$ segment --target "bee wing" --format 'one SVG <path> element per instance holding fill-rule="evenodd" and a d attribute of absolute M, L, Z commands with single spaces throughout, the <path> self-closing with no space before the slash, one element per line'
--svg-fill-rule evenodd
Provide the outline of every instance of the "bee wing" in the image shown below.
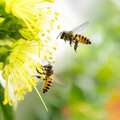
<path fill-rule="evenodd" d="M 52 77 L 55 82 L 60 85 L 65 86 L 66 84 L 66 83 L 54 74 Z"/>
<path fill-rule="evenodd" d="M 86 22 L 73 29 L 72 31 L 74 34 L 78 34 L 82 33 L 87 29 L 89 25 L 89 21 Z"/>

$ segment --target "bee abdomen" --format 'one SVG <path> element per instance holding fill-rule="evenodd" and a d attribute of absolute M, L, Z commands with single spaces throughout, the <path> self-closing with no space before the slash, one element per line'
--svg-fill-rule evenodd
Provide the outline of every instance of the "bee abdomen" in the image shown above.
<path fill-rule="evenodd" d="M 46 87 L 46 89 L 50 89 L 50 87 Z"/>
<path fill-rule="evenodd" d="M 83 39 L 85 44 L 91 44 L 90 40 L 88 38 L 84 37 Z"/>
<path fill-rule="evenodd" d="M 88 38 L 87 40 L 87 44 L 91 44 L 91 42 Z"/>
<path fill-rule="evenodd" d="M 43 93 L 47 92 L 48 90 L 47 89 L 43 89 Z"/>
<path fill-rule="evenodd" d="M 79 42 L 86 44 L 91 44 L 90 40 L 89 39 L 85 37 L 80 35 L 79 38 Z"/>
<path fill-rule="evenodd" d="M 51 78 L 47 78 L 47 80 L 45 82 L 43 89 L 43 93 L 46 93 L 51 87 L 52 83 L 52 79 Z"/>
<path fill-rule="evenodd" d="M 48 81 L 48 83 L 52 83 L 52 81 Z"/>
<path fill-rule="evenodd" d="M 47 86 L 51 86 L 51 84 L 47 84 Z"/>

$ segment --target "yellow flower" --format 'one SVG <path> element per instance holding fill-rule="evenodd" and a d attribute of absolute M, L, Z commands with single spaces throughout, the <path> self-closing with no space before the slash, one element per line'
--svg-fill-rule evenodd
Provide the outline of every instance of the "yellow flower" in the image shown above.
<path fill-rule="evenodd" d="M 43 72 L 42 71 L 42 64 L 39 63 L 34 60 L 31 56 L 32 55 L 37 56 L 40 54 L 40 60 L 41 59 L 45 57 L 46 55 L 46 59 L 52 59 L 50 48 L 52 52 L 52 48 L 52 47 L 42 43 L 39 47 L 38 48 L 38 44 L 35 40 L 29 41 L 27 41 L 23 39 L 20 39 L 11 46 L 11 50 L 9 55 L 6 59 L 6 60 L 2 74 L 2 75 L 6 82 L 5 87 L 5 91 L 3 104 L 5 105 L 6 104 L 12 105 L 12 101 L 11 103 L 12 100 L 14 104 L 15 103 L 19 100 L 24 100 L 24 96 L 28 90 L 28 92 L 30 92 L 32 91 L 32 87 L 34 87 L 39 96 L 43 103 L 47 111 L 47 108 L 38 91 L 36 87 L 38 81 L 36 81 L 33 75 L 33 74 L 37 73 L 36 68 L 39 68 L 39 71 Z M 40 46 L 40 53 L 39 52 L 39 48 Z M 44 76 L 43 77 L 44 79 Z M 42 78 L 41 79 L 42 81 Z"/>
<path fill-rule="evenodd" d="M 5 19 L 1 17 L 0 20 L 0 22 L 3 22 Z"/>
<path fill-rule="evenodd" d="M 35 73 L 36 73 L 36 68 L 39 68 L 42 72 L 41 66 L 42 66 L 41 64 L 36 62 L 30 55 L 37 55 L 39 54 L 38 50 L 38 46 L 36 42 L 34 41 L 28 41 L 30 42 L 20 39 L 22 40 L 20 40 L 12 46 L 13 50 L 12 48 L 10 55 L 7 57 L 5 65 L 3 70 L 2 75 L 6 82 L 5 89 L 5 94 L 3 104 L 7 104 L 12 105 L 11 100 L 12 100 L 14 104 L 15 102 L 16 104 L 17 100 L 23 100 L 26 93 L 26 91 L 31 92 L 33 87 L 37 90 L 36 88 L 37 82 L 32 74 Z M 41 46 L 41 51 L 43 53 L 45 52 L 43 50 Z"/>
<path fill-rule="evenodd" d="M 53 25 L 56 25 L 59 30 L 60 27 L 55 24 L 55 20 L 57 20 L 58 13 L 54 12 L 49 8 L 51 7 L 41 7 L 35 6 L 38 4 L 42 5 L 41 4 L 45 2 L 54 2 L 54 0 L 4 0 L 5 4 L 5 10 L 8 16 L 9 15 L 13 15 L 12 17 L 10 16 L 10 20 L 9 24 L 11 24 L 14 17 L 17 18 L 17 23 L 19 20 L 19 24 L 23 26 L 18 29 L 14 27 L 12 27 L 16 29 L 14 31 L 18 30 L 18 32 L 20 32 L 20 36 L 19 33 L 17 38 L 16 40 L 15 38 L 16 36 L 13 37 L 8 35 L 4 35 L 7 42 L 0 42 L 2 46 L 7 44 L 10 48 L 9 52 L 5 55 L 4 61 L 0 62 L 2 66 L 3 70 L 2 71 L 2 75 L 5 80 L 5 91 L 3 104 L 7 104 L 11 105 L 16 103 L 16 102 L 20 100 L 24 100 L 24 96 L 28 90 L 28 92 L 32 92 L 32 87 L 34 87 L 39 96 L 43 103 L 47 111 L 47 108 L 39 92 L 36 87 L 38 81 L 36 80 L 35 79 L 33 74 L 36 74 L 36 68 L 40 68 L 38 70 L 42 72 L 41 66 L 42 68 L 42 63 L 40 63 L 36 62 L 33 58 L 33 56 L 39 56 L 40 61 L 42 59 L 51 61 L 53 62 L 52 63 L 56 62 L 51 60 L 54 58 L 52 56 L 53 50 L 56 50 L 56 47 L 50 44 L 50 38 L 51 38 L 49 34 L 51 29 L 53 28 Z M 5 18 L 4 20 L 4 18 L 0 20 L 0 22 L 5 22 L 3 21 L 7 19 Z M 14 19 L 14 24 L 20 26 L 16 23 L 16 19 Z M 42 79 L 46 76 L 42 76 L 42 78 L 40 79 Z M 10 25 L 6 26 L 7 27 L 12 26 Z M 11 34 L 14 35 L 14 32 Z M 4 33 L 5 34 L 8 32 Z"/>
<path fill-rule="evenodd" d="M 39 32 L 42 33 L 42 36 L 50 32 L 50 30 L 55 23 L 54 23 L 56 19 L 56 16 L 58 16 L 58 13 L 54 12 L 51 9 L 50 11 L 50 7 L 38 7 L 35 5 L 40 4 L 40 5 L 46 2 L 52 2 L 53 4 L 54 0 L 5 0 L 6 4 L 6 12 L 11 13 L 18 18 L 22 19 L 21 20 L 21 22 L 23 26 L 23 28 L 18 31 L 22 34 L 22 35 L 24 38 L 32 40 L 34 39 L 35 40 L 40 40 L 40 37 L 38 35 Z"/>

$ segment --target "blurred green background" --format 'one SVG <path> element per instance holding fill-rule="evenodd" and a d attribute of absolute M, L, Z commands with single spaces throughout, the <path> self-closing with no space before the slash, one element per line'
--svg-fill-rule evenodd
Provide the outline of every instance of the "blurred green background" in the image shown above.
<path fill-rule="evenodd" d="M 119 96 L 120 88 L 120 4 L 119 0 L 106 0 L 102 2 L 100 0 L 96 1 L 95 5 L 91 8 L 91 12 L 86 17 L 91 23 L 89 30 L 87 32 L 87 37 L 91 39 L 92 45 L 90 46 L 83 45 L 79 45 L 77 54 L 73 51 L 73 47 L 68 50 L 68 60 L 67 57 L 67 53 L 65 58 L 61 56 L 61 62 L 64 67 L 60 72 L 57 72 L 57 76 L 63 81 L 65 82 L 65 85 L 60 85 L 54 82 L 52 87 L 48 93 L 44 94 L 41 93 L 48 107 L 49 111 L 46 112 L 37 94 L 33 88 L 33 93 L 30 93 L 25 96 L 25 100 L 20 102 L 17 109 L 15 114 L 16 116 L 16 120 L 120 120 L 120 94 Z M 44 82 L 40 82 L 38 86 L 37 86 L 39 90 L 41 90 Z M 55 70 L 57 71 L 60 66 L 56 63 Z M 67 2 L 73 2 L 72 1 Z"/>

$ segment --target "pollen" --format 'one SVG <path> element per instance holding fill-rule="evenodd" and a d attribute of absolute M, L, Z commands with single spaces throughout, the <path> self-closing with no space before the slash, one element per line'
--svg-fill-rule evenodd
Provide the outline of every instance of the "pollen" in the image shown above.
<path fill-rule="evenodd" d="M 56 21 L 52 19 L 51 21 L 54 22 Z"/>
<path fill-rule="evenodd" d="M 52 52 L 49 52 L 50 55 L 52 55 Z"/>
<path fill-rule="evenodd" d="M 47 43 L 48 43 L 48 40 L 43 40 Z"/>
<path fill-rule="evenodd" d="M 41 80 L 44 80 L 45 79 L 45 75 L 42 75 L 41 78 Z"/>
<path fill-rule="evenodd" d="M 21 96 L 21 100 L 24 100 L 24 96 Z"/>
<path fill-rule="evenodd" d="M 57 28 L 60 29 L 60 26 L 58 24 Z"/>
<path fill-rule="evenodd" d="M 50 40 L 51 40 L 51 37 L 50 36 L 46 36 L 47 39 Z"/>
<path fill-rule="evenodd" d="M 54 45 L 53 49 L 56 50 L 57 49 Z"/>
<path fill-rule="evenodd" d="M 47 56 L 45 55 L 44 54 L 44 58 L 47 59 Z"/>
<path fill-rule="evenodd" d="M 37 66 L 41 69 L 42 68 L 42 64 L 37 63 Z"/>
<path fill-rule="evenodd" d="M 55 63 L 55 61 L 52 61 L 52 63 Z"/>
<path fill-rule="evenodd" d="M 56 21 L 58 18 L 59 17 L 55 17 Z"/>
<path fill-rule="evenodd" d="M 55 15 L 58 16 L 60 14 L 56 12 Z"/>
<path fill-rule="evenodd" d="M 50 33 L 50 30 L 48 29 L 47 28 L 47 32 Z"/>
<path fill-rule="evenodd" d="M 3 103 L 5 105 L 9 102 L 6 100 L 4 100 Z"/>
<path fill-rule="evenodd" d="M 16 103 L 16 100 L 14 98 L 13 103 Z"/>
<path fill-rule="evenodd" d="M 42 42 L 41 47 L 44 47 L 44 44 Z"/>
<path fill-rule="evenodd" d="M 45 36 L 44 32 L 43 34 L 40 35 Z"/>
<path fill-rule="evenodd" d="M 47 7 L 47 9 L 50 9 L 50 7 Z"/>
<path fill-rule="evenodd" d="M 17 99 L 19 102 L 20 98 L 20 97 L 18 97 Z"/>
<path fill-rule="evenodd" d="M 32 88 L 30 86 L 28 89 L 28 92 L 32 92 Z"/>
<path fill-rule="evenodd" d="M 6 19 L 1 17 L 0 18 L 0 23 L 4 21 Z"/>
<path fill-rule="evenodd" d="M 9 105 L 12 106 L 12 103 L 10 102 L 9 101 Z"/>
<path fill-rule="evenodd" d="M 51 57 L 50 55 L 49 59 L 53 59 L 52 55 Z"/>

